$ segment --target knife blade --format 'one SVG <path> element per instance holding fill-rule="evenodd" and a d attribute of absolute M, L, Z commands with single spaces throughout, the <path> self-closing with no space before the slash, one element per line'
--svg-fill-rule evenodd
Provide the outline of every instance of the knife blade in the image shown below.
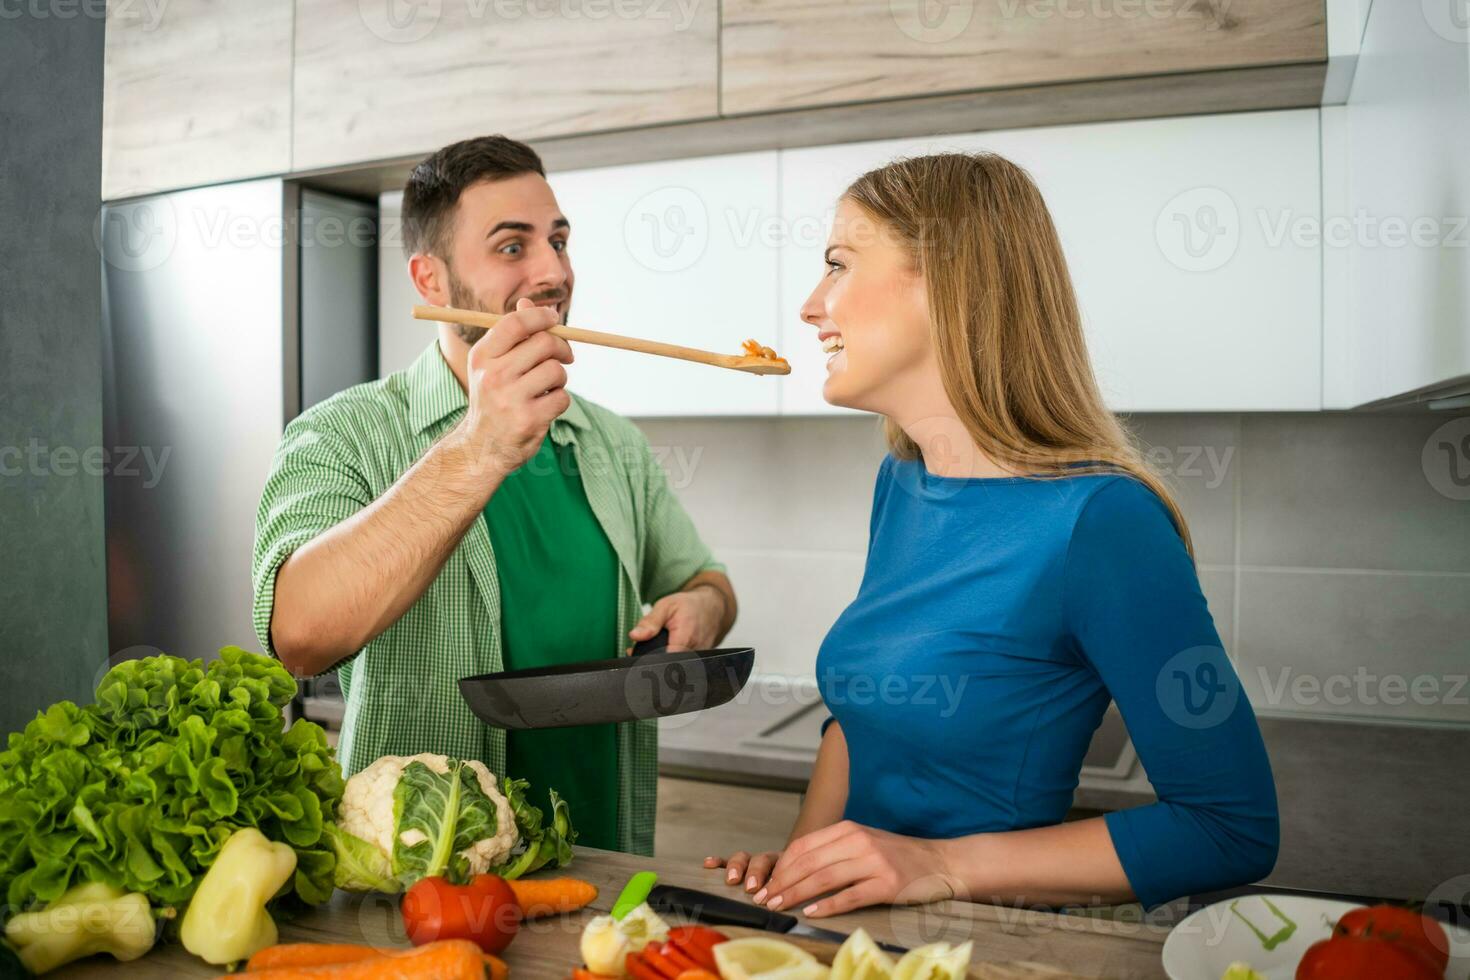
<path fill-rule="evenodd" d="M 790 915 L 770 910 L 752 903 L 688 888 L 658 884 L 650 892 L 646 901 L 654 911 L 676 915 L 704 925 L 733 925 L 840 944 L 846 941 L 848 934 L 807 924 Z M 906 947 L 875 940 L 878 946 L 888 952 L 900 955 L 909 951 Z"/>

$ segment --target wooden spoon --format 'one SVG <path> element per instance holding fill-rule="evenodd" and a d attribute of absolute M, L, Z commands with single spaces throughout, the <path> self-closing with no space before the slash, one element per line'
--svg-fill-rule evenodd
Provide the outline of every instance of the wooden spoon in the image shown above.
<path fill-rule="evenodd" d="M 791 368 L 785 359 L 724 354 L 655 341 L 561 325 L 550 327 L 548 332 L 570 341 L 639 352 L 689 361 L 760 375 L 788 375 Z M 464 324 L 484 328 L 493 328 L 502 315 L 429 305 L 414 305 L 413 311 L 414 318 Z"/>

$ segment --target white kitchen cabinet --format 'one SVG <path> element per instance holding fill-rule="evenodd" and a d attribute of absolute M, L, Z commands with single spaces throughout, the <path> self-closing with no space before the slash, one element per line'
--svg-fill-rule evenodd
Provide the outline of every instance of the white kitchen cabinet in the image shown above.
<path fill-rule="evenodd" d="M 1470 32 L 1451 4 L 1377 3 L 1371 6 L 1347 105 L 1324 109 L 1324 166 L 1327 213 L 1324 260 L 1328 313 L 1324 345 L 1324 408 L 1349 408 L 1367 404 L 1456 394 L 1470 387 L 1470 85 Z"/>
<path fill-rule="evenodd" d="M 569 319 L 571 325 L 737 354 L 748 336 L 782 350 L 775 328 L 777 320 L 778 224 L 776 151 L 760 152 L 553 173 L 548 178 L 572 229 L 568 246 L 576 279 Z M 779 380 L 646 355 L 578 344 L 569 373 L 573 391 L 627 416 L 638 417 L 701 415 L 772 415 L 778 412 Z"/>
<path fill-rule="evenodd" d="M 896 157 L 951 150 L 997 152 L 1027 168 L 1044 194 L 1068 257 L 1097 374 L 1110 407 L 1120 411 L 1242 411 L 1313 410 L 1321 408 L 1321 248 L 1309 233 L 1321 222 L 1319 111 L 1308 109 L 1065 126 L 786 150 L 781 156 L 781 203 L 786 242 L 781 259 L 781 322 L 783 332 L 806 331 L 780 349 L 794 368 L 784 385 L 783 411 L 792 415 L 838 412 L 820 399 L 825 357 L 797 314 L 823 270 L 822 255 L 835 199 L 853 178 Z"/>

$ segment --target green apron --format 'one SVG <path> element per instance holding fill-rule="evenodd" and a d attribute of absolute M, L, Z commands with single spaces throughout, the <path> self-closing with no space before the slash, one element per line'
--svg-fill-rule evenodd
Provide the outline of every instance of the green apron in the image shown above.
<path fill-rule="evenodd" d="M 554 446 L 548 435 L 535 455 L 503 481 L 484 510 L 500 586 L 502 649 L 507 670 L 618 656 L 617 615 L 619 566 L 614 550 L 588 504 L 572 446 Z M 618 786 L 616 731 L 612 724 L 507 732 L 507 775 L 531 781 L 529 801 L 550 818 L 549 789 L 554 789 L 568 802 L 579 845 L 616 849 Z"/>

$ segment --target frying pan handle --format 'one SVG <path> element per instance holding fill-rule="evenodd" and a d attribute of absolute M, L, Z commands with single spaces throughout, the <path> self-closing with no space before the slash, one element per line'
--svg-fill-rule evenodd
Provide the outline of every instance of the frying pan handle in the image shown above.
<path fill-rule="evenodd" d="M 635 644 L 631 651 L 631 655 L 637 655 L 661 651 L 668 647 L 670 640 L 668 628 L 663 628 L 653 637 Z"/>

